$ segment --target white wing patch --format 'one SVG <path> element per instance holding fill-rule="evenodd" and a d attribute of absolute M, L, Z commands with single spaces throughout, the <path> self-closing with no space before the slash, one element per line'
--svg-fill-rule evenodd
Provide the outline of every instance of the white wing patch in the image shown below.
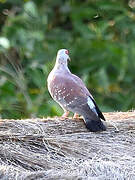
<path fill-rule="evenodd" d="M 95 107 L 94 103 L 93 102 L 89 96 L 87 99 L 87 102 L 91 110 L 95 113 L 97 114 L 95 115 L 98 115 L 96 110 Z"/>

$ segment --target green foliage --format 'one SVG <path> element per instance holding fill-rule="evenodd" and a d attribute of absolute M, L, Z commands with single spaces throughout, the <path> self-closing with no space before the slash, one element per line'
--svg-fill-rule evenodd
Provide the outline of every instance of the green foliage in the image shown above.
<path fill-rule="evenodd" d="M 124 111 L 129 110 L 135 107 L 135 95 L 134 97 L 135 87 L 134 85 L 135 81 L 135 47 L 134 43 L 135 31 L 135 8 L 134 1 L 114 0 L 92 0 L 78 1 L 72 0 L 68 1 L 58 0 L 53 1 L 47 0 L 30 1 L 14 0 L 2 0 L 0 3 L 0 29 L 1 27 L 0 36 L 0 115 L 4 118 L 24 118 L 36 116 L 40 117 L 58 115 L 62 113 L 61 109 L 50 97 L 47 90 L 46 81 L 48 74 L 54 65 L 56 53 L 58 49 L 63 48 L 69 49 L 72 61 L 69 66 L 72 72 L 80 76 L 84 81 L 92 93 L 100 107 L 104 111 L 109 111 L 120 110 Z"/>

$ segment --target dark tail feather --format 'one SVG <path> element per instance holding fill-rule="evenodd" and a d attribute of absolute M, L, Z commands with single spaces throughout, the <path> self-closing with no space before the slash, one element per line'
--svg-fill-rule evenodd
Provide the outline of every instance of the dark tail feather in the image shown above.
<path fill-rule="evenodd" d="M 105 118 L 100 110 L 97 105 L 95 101 L 95 100 L 90 97 L 94 104 L 99 117 L 100 118 L 104 120 L 105 121 L 106 121 Z"/>
<path fill-rule="evenodd" d="M 89 129 L 91 132 L 104 131 L 106 130 L 106 127 L 100 119 L 98 120 L 91 120 L 90 118 L 86 118 L 84 119 L 87 129 Z"/>

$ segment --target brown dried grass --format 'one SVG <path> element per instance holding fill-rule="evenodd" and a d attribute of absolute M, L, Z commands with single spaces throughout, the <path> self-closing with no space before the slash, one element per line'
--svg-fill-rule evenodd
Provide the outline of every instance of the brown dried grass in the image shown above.
<path fill-rule="evenodd" d="M 56 117 L 55 118 L 41 119 L 11 120 L 1 120 L 0 123 L 0 180 L 38 180 L 42 179 L 53 180 L 66 180 L 70 179 L 75 180 L 79 179 L 86 180 L 88 179 L 93 180 L 134 180 L 135 178 L 135 112 L 118 112 L 116 113 L 104 113 L 107 120 L 108 129 L 105 132 L 95 133 L 88 132 L 82 120 L 76 120 L 68 119 L 63 121 Z M 119 131 L 113 126 L 114 124 L 119 130 Z"/>

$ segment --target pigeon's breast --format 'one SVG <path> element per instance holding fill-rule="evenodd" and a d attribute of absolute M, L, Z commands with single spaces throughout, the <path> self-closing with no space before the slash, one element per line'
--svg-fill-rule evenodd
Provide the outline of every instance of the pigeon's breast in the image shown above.
<path fill-rule="evenodd" d="M 48 88 L 50 93 L 54 100 L 58 102 L 63 104 L 65 102 L 64 99 L 64 98 L 66 94 L 66 89 L 63 85 L 63 83 L 60 77 L 56 76 L 58 75 L 51 74 L 48 78 Z"/>

